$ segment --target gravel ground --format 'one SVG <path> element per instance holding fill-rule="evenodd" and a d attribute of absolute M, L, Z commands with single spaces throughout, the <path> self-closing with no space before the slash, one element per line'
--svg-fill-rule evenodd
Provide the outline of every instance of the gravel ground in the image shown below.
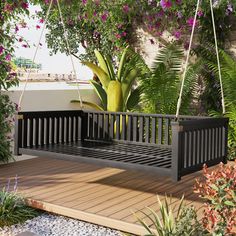
<path fill-rule="evenodd" d="M 6 227 L 0 230 L 0 236 L 15 236 L 20 233 L 27 231 L 37 234 L 39 236 L 122 236 L 122 234 L 118 231 L 85 222 L 72 219 L 66 217 L 46 214 L 43 214 L 31 220 L 26 221 L 23 225 L 14 225 L 10 227 Z"/>

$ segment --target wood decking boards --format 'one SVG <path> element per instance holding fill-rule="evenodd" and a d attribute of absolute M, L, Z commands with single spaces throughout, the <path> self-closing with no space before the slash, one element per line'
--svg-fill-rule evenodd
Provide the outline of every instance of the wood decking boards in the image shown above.
<path fill-rule="evenodd" d="M 137 222 L 137 220 L 133 213 L 142 210 L 146 211 L 144 207 L 150 207 L 158 211 L 159 209 L 156 199 L 157 194 L 162 200 L 166 194 L 172 195 L 173 201 L 172 202 L 173 206 L 184 193 L 188 205 L 192 204 L 201 209 L 202 204 L 201 200 L 193 192 L 194 178 L 200 174 L 198 173 L 193 174 L 183 177 L 181 181 L 177 183 L 173 183 L 170 178 L 154 175 L 149 175 L 144 172 L 127 171 L 108 167 L 104 167 L 72 161 L 42 157 L 0 166 L 0 188 L 6 185 L 8 178 L 12 179 L 12 187 L 14 177 L 18 175 L 18 191 L 24 196 L 29 199 L 29 203 L 36 207 L 67 216 L 117 229 L 123 231 L 135 234 L 144 234 L 145 230 Z M 145 149 L 147 153 L 142 153 L 149 155 L 149 150 Z M 149 222 L 145 217 L 141 216 L 142 217 Z"/>

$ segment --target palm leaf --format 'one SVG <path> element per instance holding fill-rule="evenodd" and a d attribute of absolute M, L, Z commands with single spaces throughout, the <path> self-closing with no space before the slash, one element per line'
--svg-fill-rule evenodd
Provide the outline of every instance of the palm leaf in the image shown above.
<path fill-rule="evenodd" d="M 94 88 L 96 92 L 100 99 L 103 106 L 104 110 L 106 110 L 107 104 L 107 94 L 105 90 L 104 90 L 100 84 L 93 80 L 88 81 L 90 82 L 90 83 Z"/>
<path fill-rule="evenodd" d="M 104 109 L 98 105 L 94 103 L 86 101 L 83 101 L 83 105 L 86 105 L 96 110 L 103 111 L 104 111 Z M 80 103 L 80 101 L 78 100 L 71 100 L 71 103 Z"/>
<path fill-rule="evenodd" d="M 109 83 L 112 80 L 108 77 L 110 76 L 102 69 L 98 66 L 90 62 L 86 62 L 84 61 L 81 63 L 89 67 L 93 72 L 93 73 L 97 75 L 105 90 L 107 90 Z"/>
<path fill-rule="evenodd" d="M 140 100 L 141 92 L 139 88 L 137 88 L 131 92 L 127 100 L 127 102 L 126 106 L 129 111 L 132 111 L 138 104 Z"/>

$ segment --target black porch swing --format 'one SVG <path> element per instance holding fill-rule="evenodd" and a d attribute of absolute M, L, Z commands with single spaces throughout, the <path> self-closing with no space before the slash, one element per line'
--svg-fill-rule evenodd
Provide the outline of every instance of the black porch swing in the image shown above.
<path fill-rule="evenodd" d="M 162 175 L 166 175 L 171 177 L 173 181 L 178 181 L 185 175 L 200 170 L 205 162 L 209 167 L 220 162 L 226 163 L 227 159 L 228 118 L 218 118 L 186 116 L 180 116 L 179 113 L 184 82 L 186 74 L 195 26 L 200 0 L 198 0 L 195 15 L 185 67 L 179 99 L 177 105 L 177 110 L 176 115 L 166 115 L 120 112 L 92 111 L 84 110 L 80 94 L 79 94 L 81 110 L 23 112 L 19 111 L 16 116 L 15 135 L 15 155 L 28 154 L 39 156 L 51 156 L 57 158 L 71 159 L 106 166 L 116 167 L 121 169 L 145 171 Z M 215 29 L 212 0 L 210 0 L 212 19 L 221 87 L 223 115 L 225 112 L 221 75 Z M 57 0 L 58 7 L 68 49 L 70 54 L 70 49 L 59 3 Z M 42 31 L 39 42 L 40 43 L 42 37 L 52 4 L 51 0 Z M 20 106 L 29 76 L 28 76 L 19 101 L 19 108 Z M 75 69 L 72 57 L 71 59 L 75 75 L 76 77 Z M 33 60 L 34 62 L 38 47 L 37 48 Z"/>

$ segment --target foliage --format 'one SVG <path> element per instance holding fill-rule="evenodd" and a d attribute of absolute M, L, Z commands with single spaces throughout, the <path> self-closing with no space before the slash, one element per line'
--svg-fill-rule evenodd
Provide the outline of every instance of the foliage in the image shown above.
<path fill-rule="evenodd" d="M 176 107 L 176 102 L 178 98 L 179 94 L 181 78 L 182 70 L 182 65 L 184 54 L 184 50 L 174 44 L 170 44 L 160 50 L 157 55 L 154 63 L 149 75 L 144 78 L 140 81 L 140 86 L 143 93 L 143 102 L 146 106 L 144 108 L 146 112 L 157 113 L 162 113 L 171 114 L 175 113 Z M 189 105 L 192 97 L 193 99 L 195 85 L 197 76 L 197 71 L 198 65 L 196 62 L 195 66 L 189 67 L 187 74 L 183 92 L 184 92 L 182 102 L 182 113 L 190 112 L 189 109 Z"/>
<path fill-rule="evenodd" d="M 135 29 L 140 27 L 155 37 L 164 38 L 163 34 L 166 30 L 180 45 L 188 47 L 189 33 L 193 23 L 193 19 L 196 6 L 196 1 L 182 0 L 120 0 L 113 1 L 105 0 L 85 0 L 81 1 L 73 0 L 64 0 L 59 3 L 61 3 L 62 13 L 70 41 L 70 46 L 74 54 L 78 54 L 78 50 L 81 45 L 85 49 L 85 53 L 77 56 L 82 60 L 97 61 L 93 53 L 94 49 L 98 49 L 102 54 L 108 55 L 111 51 L 115 54 L 120 54 L 120 48 L 124 48 L 127 43 L 132 46 L 136 39 Z M 233 0 L 220 0 L 214 2 L 214 8 L 215 18 L 219 42 L 223 45 L 231 28 L 230 19 L 235 12 L 236 2 Z M 55 2 L 49 20 L 47 27 L 49 31 L 47 35 L 47 42 L 53 53 L 59 51 L 68 53 L 65 42 L 62 38 L 63 32 L 62 26 L 59 20 L 59 13 Z M 201 1 L 201 7 L 198 13 L 197 29 L 200 43 L 204 41 L 212 42 L 213 38 L 209 1 Z M 49 3 L 49 0 L 32 0 L 32 2 L 41 4 L 42 10 L 39 14 L 39 18 L 44 18 L 48 7 L 45 3 Z M 152 37 L 149 41 L 153 42 Z"/>
<path fill-rule="evenodd" d="M 117 69 L 112 65 L 112 60 L 110 56 L 106 56 L 102 55 L 99 51 L 95 50 L 95 54 L 98 61 L 99 66 L 87 61 L 81 62 L 85 65 L 88 66 L 99 79 L 101 84 L 98 83 L 92 80 L 89 82 L 92 84 L 100 99 L 102 104 L 102 109 L 110 111 L 122 111 L 131 110 L 138 104 L 139 100 L 139 88 L 132 90 L 132 86 L 136 78 L 140 75 L 140 71 L 137 66 L 137 61 L 139 57 L 136 53 L 132 52 L 129 48 L 125 48 L 123 52 Z"/>
<path fill-rule="evenodd" d="M 201 197 L 207 200 L 205 207 L 203 221 L 203 225 L 208 231 L 214 235 L 234 235 L 233 231 L 233 227 L 236 226 L 236 162 L 233 167 L 232 165 L 225 165 L 221 163 L 218 169 L 211 172 L 204 165 L 204 180 L 196 180 L 195 190 Z"/>
<path fill-rule="evenodd" d="M 235 99 L 236 95 L 236 83 L 235 79 L 236 75 L 236 62 L 235 58 L 231 55 L 225 52 L 224 50 L 220 49 L 219 51 L 221 67 L 223 87 L 226 107 L 226 117 L 230 117 L 228 138 L 229 144 L 229 157 L 233 160 L 236 156 L 236 131 L 235 127 L 236 121 L 236 109 L 235 111 L 236 103 Z M 220 116 L 222 109 L 220 101 L 221 101 L 221 94 L 218 75 L 218 68 L 216 60 L 216 56 L 214 52 L 214 45 L 208 44 L 203 47 L 199 47 L 198 51 L 198 55 L 202 57 L 203 63 L 207 66 L 206 70 L 209 70 L 211 74 L 210 80 L 210 84 L 215 91 L 209 90 L 206 88 L 205 93 L 205 101 L 208 101 L 209 96 L 214 99 L 211 106 L 208 102 L 209 113 L 215 115 Z M 207 87 L 209 87 L 208 81 L 206 78 Z M 211 94 L 215 94 L 213 98 Z"/>
<path fill-rule="evenodd" d="M 143 215 L 149 219 L 153 228 L 150 228 L 148 224 L 145 221 L 138 217 L 138 220 L 148 232 L 146 235 L 149 236 L 185 236 L 183 235 L 189 236 L 193 236 L 197 235 L 199 236 L 204 235 L 204 231 L 201 226 L 197 219 L 196 211 L 194 207 L 186 207 L 184 204 L 184 196 L 180 201 L 173 209 L 171 206 L 171 201 L 168 201 L 167 196 L 162 203 L 158 196 L 157 200 L 160 207 L 160 217 L 156 212 L 149 208 L 150 214 L 142 211 Z M 177 209 L 175 209 L 176 207 L 177 205 Z"/>
<path fill-rule="evenodd" d="M 12 160 L 11 147 L 11 139 L 12 139 L 11 135 L 13 116 L 13 114 L 15 110 L 13 105 L 10 101 L 8 96 L 5 94 L 1 94 L 0 92 L 0 162 L 8 162 L 11 158 Z"/>
<path fill-rule="evenodd" d="M 11 192 L 9 191 L 10 185 L 10 180 L 9 180 L 7 188 L 3 188 L 0 192 L 0 228 L 6 226 L 8 226 L 19 223 L 23 223 L 25 221 L 38 215 L 37 211 L 27 206 L 26 205 L 24 199 L 20 197 L 17 193 L 17 177 L 16 180 L 13 191 Z"/>

